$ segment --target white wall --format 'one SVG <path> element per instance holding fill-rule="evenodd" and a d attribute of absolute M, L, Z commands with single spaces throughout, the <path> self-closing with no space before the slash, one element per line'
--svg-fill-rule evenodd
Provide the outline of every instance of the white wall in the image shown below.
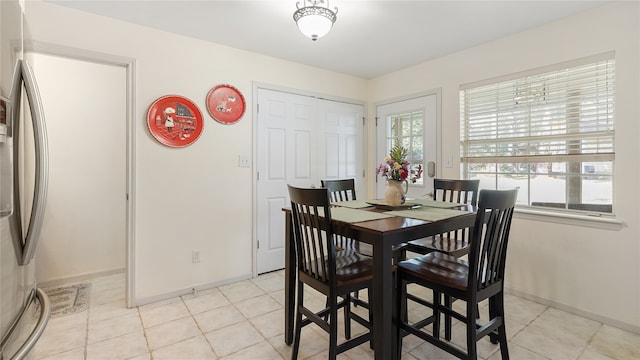
<path fill-rule="evenodd" d="M 438 87 L 442 88 L 442 158 L 459 159 L 459 85 L 614 50 L 616 54 L 616 134 L 615 203 L 616 218 L 625 222 L 620 230 L 606 230 L 589 227 L 526 220 L 519 216 L 513 224 L 508 263 L 507 286 L 521 294 L 528 294 L 540 300 L 614 323 L 637 332 L 640 331 L 640 221 L 638 178 L 640 149 L 638 145 L 640 108 L 639 2 L 626 2 L 610 4 L 527 31 L 371 80 L 368 84 L 370 103 Z M 442 177 L 459 177 L 459 161 L 455 161 L 453 168 L 443 168 Z M 370 166 L 374 166 L 376 159 L 369 159 Z"/>
<path fill-rule="evenodd" d="M 252 276 L 252 169 L 238 167 L 238 155 L 253 155 L 253 114 L 252 81 L 360 100 L 364 99 L 366 82 L 361 79 L 159 31 L 38 1 L 28 1 L 26 30 L 32 40 L 136 59 L 135 138 L 136 187 L 135 192 L 135 300 L 139 304 L 199 286 Z M 191 99 L 199 106 L 205 120 L 202 136 L 189 147 L 177 149 L 162 146 L 149 134 L 146 124 L 146 113 L 150 104 L 159 97 L 170 94 L 181 95 Z M 247 101 L 247 110 L 243 119 L 233 125 L 222 125 L 211 119 L 206 111 L 204 99 L 209 89 L 220 83 L 230 83 L 243 93 Z M 200 249 L 201 261 L 195 265 L 191 261 L 191 249 Z"/>

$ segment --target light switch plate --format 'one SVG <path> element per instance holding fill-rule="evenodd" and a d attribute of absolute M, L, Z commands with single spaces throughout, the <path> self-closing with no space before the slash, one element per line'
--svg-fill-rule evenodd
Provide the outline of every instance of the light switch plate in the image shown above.
<path fill-rule="evenodd" d="M 449 156 L 445 161 L 445 167 L 447 168 L 451 168 L 453 165 L 453 160 L 451 156 Z"/>
<path fill-rule="evenodd" d="M 250 160 L 249 156 L 243 155 L 239 155 L 239 162 L 238 166 L 247 168 L 250 167 Z"/>

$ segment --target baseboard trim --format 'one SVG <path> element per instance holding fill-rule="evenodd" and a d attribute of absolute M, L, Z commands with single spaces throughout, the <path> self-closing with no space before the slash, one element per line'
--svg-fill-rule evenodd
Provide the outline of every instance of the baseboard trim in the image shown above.
<path fill-rule="evenodd" d="M 125 269 L 123 266 L 122 268 L 118 268 L 107 270 L 77 275 L 62 277 L 55 279 L 39 282 L 38 283 L 38 287 L 43 288 L 58 287 L 64 285 L 76 283 L 91 279 L 96 277 L 107 276 L 121 273 L 125 273 Z"/>
<path fill-rule="evenodd" d="M 640 334 L 640 326 L 622 322 L 621 321 L 573 307 L 556 301 L 543 298 L 523 291 L 510 288 L 505 288 L 506 293 L 527 299 L 547 306 L 592 320 L 614 327 L 637 334 Z"/>
<path fill-rule="evenodd" d="M 213 288 L 228 284 L 253 278 L 252 273 L 248 273 L 242 275 L 218 281 L 205 283 L 186 288 L 184 288 L 169 292 L 152 296 L 140 298 L 134 300 L 134 306 L 140 306 L 166 300 L 176 297 L 189 294 L 196 292 Z"/>

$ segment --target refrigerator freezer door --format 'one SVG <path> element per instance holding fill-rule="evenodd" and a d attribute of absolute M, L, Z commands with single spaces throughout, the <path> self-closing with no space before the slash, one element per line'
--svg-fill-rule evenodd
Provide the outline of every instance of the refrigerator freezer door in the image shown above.
<path fill-rule="evenodd" d="M 13 212 L 9 219 L 14 247 L 19 265 L 25 265 L 29 263 L 35 252 L 40 233 L 44 215 L 48 182 L 48 161 L 47 138 L 43 112 L 39 94 L 32 71 L 24 60 L 18 60 L 14 77 L 12 92 L 11 121 L 10 131 L 13 138 Z M 23 230 L 23 222 L 21 208 L 20 172 L 18 159 L 20 155 L 21 147 L 18 140 L 20 128 L 20 116 L 22 100 L 22 92 L 23 84 L 27 97 L 31 118 L 33 122 L 33 129 L 35 153 L 35 180 L 32 206 L 26 234 Z"/>

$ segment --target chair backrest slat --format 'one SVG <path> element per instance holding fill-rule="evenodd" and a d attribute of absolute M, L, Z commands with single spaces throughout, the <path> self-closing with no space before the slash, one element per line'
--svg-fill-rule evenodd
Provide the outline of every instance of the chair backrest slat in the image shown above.
<path fill-rule="evenodd" d="M 355 183 L 354 179 L 343 179 L 341 180 L 321 180 L 321 186 L 328 189 L 330 196 L 332 202 L 356 200 Z"/>
<path fill-rule="evenodd" d="M 479 185 L 479 180 L 445 179 L 434 178 L 434 194 L 433 199 L 439 201 L 446 201 L 464 204 L 477 205 L 477 201 Z M 464 240 L 468 241 L 469 233 L 467 229 L 460 229 L 460 230 L 443 234 L 438 238 L 443 239 L 449 239 L 449 241 L 460 240 Z"/>
<path fill-rule="evenodd" d="M 293 226 L 293 235 L 296 249 L 298 270 L 315 279 L 327 284 L 331 282 L 335 273 L 335 259 L 336 255 L 331 224 L 331 218 L 329 194 L 325 188 L 309 189 L 298 188 L 288 185 L 291 203 Z"/>
<path fill-rule="evenodd" d="M 447 201 L 468 204 L 475 206 L 477 203 L 479 184 L 479 180 L 469 180 L 447 179 L 436 179 L 434 181 L 434 200 Z"/>
<path fill-rule="evenodd" d="M 470 268 L 469 279 L 469 291 L 478 291 L 497 283 L 501 283 L 504 277 L 504 271 L 511 223 L 517 195 L 517 190 L 482 190 L 479 194 L 478 210 L 471 240 L 471 249 L 469 255 L 469 264 Z"/>

